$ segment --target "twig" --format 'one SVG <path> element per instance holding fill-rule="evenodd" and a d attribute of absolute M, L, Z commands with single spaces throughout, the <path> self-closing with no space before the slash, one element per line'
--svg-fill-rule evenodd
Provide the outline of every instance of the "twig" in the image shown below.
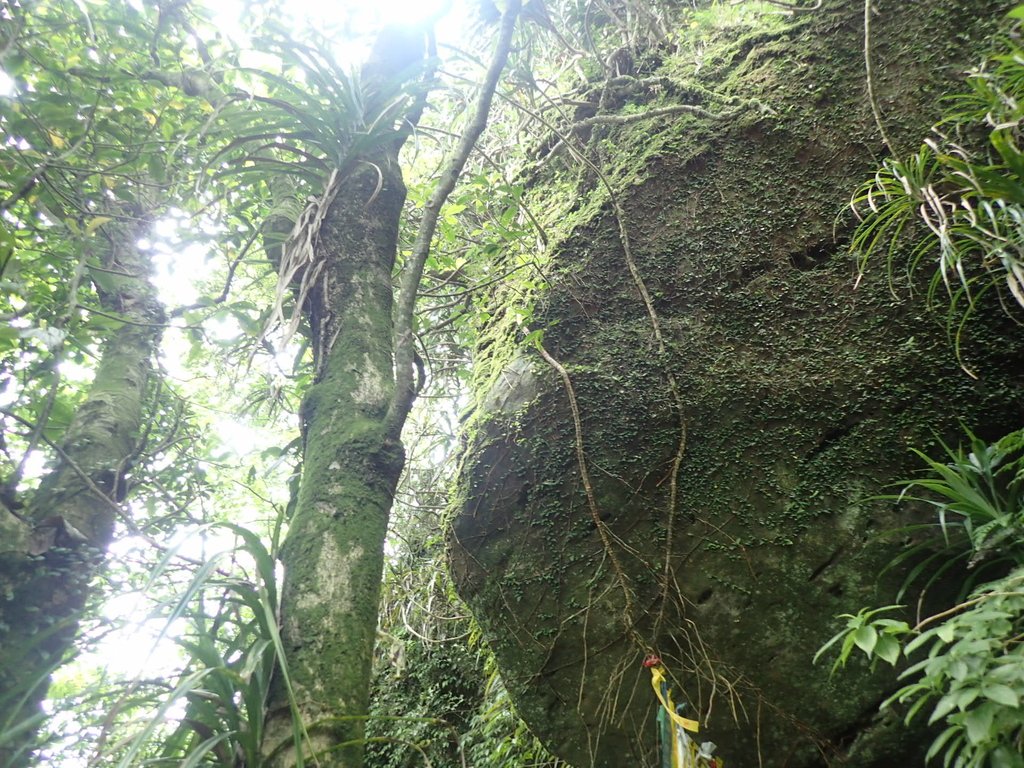
<path fill-rule="evenodd" d="M 5 484 L 5 490 L 13 496 L 21 483 L 27 463 L 43 437 L 43 432 L 47 424 L 57 397 L 62 379 L 59 364 L 62 360 L 62 349 L 55 354 L 52 369 L 53 379 L 46 393 L 45 400 L 27 440 L 27 445 L 17 466 L 11 476 Z"/>
<path fill-rule="evenodd" d="M 1024 592 L 1016 591 L 1000 591 L 998 592 L 990 592 L 956 605 L 946 610 L 933 615 L 926 618 L 917 623 L 913 628 L 913 632 L 918 632 L 924 627 L 936 621 L 942 620 L 990 599 L 997 597 L 1019 597 L 1024 596 Z"/>
<path fill-rule="evenodd" d="M 896 156 L 894 145 L 890 140 L 884 127 L 880 108 L 874 88 L 874 79 L 871 55 L 871 6 L 872 0 L 864 0 L 864 54 L 867 95 L 874 119 L 882 139 L 891 154 Z"/>
<path fill-rule="evenodd" d="M 90 107 L 85 117 L 82 133 L 65 151 L 53 158 L 45 158 L 23 181 L 16 191 L 0 202 L 0 213 L 7 211 L 33 189 L 48 168 L 62 162 L 80 149 L 91 136 L 92 125 L 98 104 L 98 99 Z"/>
<path fill-rule="evenodd" d="M 197 326 L 177 326 L 171 323 L 147 322 L 131 320 L 121 315 L 110 313 L 93 307 L 83 306 L 78 307 L 81 311 L 107 318 L 130 326 L 146 328 L 189 328 Z"/>
<path fill-rule="evenodd" d="M 229 264 L 224 286 L 220 294 L 212 300 L 212 306 L 221 304 L 228 298 L 236 270 L 252 246 L 260 235 L 258 227 L 251 235 L 236 257 Z M 210 306 L 211 303 L 197 303 L 178 307 L 169 313 L 171 318 L 182 316 L 185 312 Z"/>

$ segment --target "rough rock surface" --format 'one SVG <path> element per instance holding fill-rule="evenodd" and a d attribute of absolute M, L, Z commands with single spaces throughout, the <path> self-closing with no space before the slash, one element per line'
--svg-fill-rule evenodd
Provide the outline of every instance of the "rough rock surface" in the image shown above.
<path fill-rule="evenodd" d="M 698 64 L 682 55 L 663 59 L 654 74 L 680 87 L 628 93 L 617 103 L 641 110 L 687 98 L 685 83 L 696 81 L 733 100 L 712 108 L 736 113 L 722 121 L 689 114 L 594 131 L 589 147 L 616 191 L 621 216 L 594 173 L 551 162 L 534 182 L 533 197 L 556 209 L 570 179 L 579 198 L 563 210 L 561 234 L 550 250 L 555 276 L 532 313 L 532 328 L 545 328 L 543 346 L 567 373 L 578 405 L 591 501 L 576 450 L 576 432 L 564 378 L 530 346 L 510 360 L 494 357 L 498 342 L 480 351 L 483 376 L 468 441 L 450 547 L 456 585 L 484 627 L 520 714 L 554 752 L 576 766 L 654 766 L 654 700 L 641 659 L 650 650 L 662 655 L 677 692 L 730 767 L 905 766 L 926 740 L 876 716 L 892 682 L 891 674 L 829 674 L 829 664 L 811 665 L 815 650 L 836 631 L 835 615 L 889 598 L 904 576 L 897 569 L 880 575 L 906 541 L 882 534 L 913 519 L 916 511 L 870 498 L 919 466 L 909 448 L 936 449 L 938 437 L 957 440 L 959 419 L 989 437 L 1019 427 L 1022 413 L 1020 337 L 996 310 L 985 311 L 963 339 L 965 374 L 951 349 L 943 310 L 928 312 L 922 299 L 890 285 L 880 260 L 855 287 L 856 266 L 846 249 L 852 222 L 842 208 L 885 154 L 865 94 L 862 1 L 830 0 L 814 13 L 767 17 L 762 27 L 727 29 Z M 879 2 L 874 22 L 875 87 L 888 132 L 904 152 L 916 147 L 937 115 L 937 98 L 984 49 L 986 28 L 1008 4 L 938 0 L 929 3 Z M 620 222 L 665 341 L 660 353 L 650 314 L 628 269 Z M 515 291 L 498 300 L 514 306 Z"/>

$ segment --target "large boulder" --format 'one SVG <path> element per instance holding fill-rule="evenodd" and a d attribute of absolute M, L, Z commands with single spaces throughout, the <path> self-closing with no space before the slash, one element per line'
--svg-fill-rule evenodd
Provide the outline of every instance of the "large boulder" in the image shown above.
<path fill-rule="evenodd" d="M 530 313 L 531 328 L 543 328 L 545 356 L 530 344 L 513 353 L 499 311 L 481 356 L 477 405 L 470 422 L 449 555 L 457 586 L 484 628 L 521 715 L 554 752 L 575 766 L 655 766 L 655 700 L 642 659 L 650 651 L 662 656 L 677 696 L 731 767 L 905 766 L 928 740 L 876 715 L 879 704 L 894 687 L 890 669 L 829 675 L 829 663 L 811 665 L 814 653 L 837 629 L 833 616 L 892 598 L 906 571 L 885 568 L 907 542 L 884 533 L 914 520 L 915 510 L 875 496 L 920 465 L 909 449 L 935 450 L 940 437 L 957 440 L 961 421 L 990 437 L 1021 425 L 1021 334 L 1009 331 L 999 309 L 985 308 L 964 333 L 960 362 L 951 347 L 943 310 L 931 311 L 902 284 L 891 285 L 881 259 L 860 279 L 847 245 L 853 222 L 841 211 L 886 153 L 866 94 L 862 0 L 827 0 L 819 10 L 790 16 L 765 14 L 754 26 L 726 27 L 696 62 L 690 49 L 663 58 L 653 74 L 663 85 L 619 94 L 621 115 L 694 98 L 694 81 L 721 97 L 708 110 L 732 113 L 723 120 L 693 113 L 594 129 L 589 149 L 617 193 L 613 199 L 593 170 L 578 170 L 575 203 L 563 202 L 570 170 L 548 161 L 533 182 L 533 200 L 561 213 L 550 255 L 554 278 Z M 878 2 L 872 25 L 873 84 L 882 119 L 898 150 L 913 151 L 938 115 L 938 98 L 979 55 L 1006 2 Z M 514 290 L 495 298 L 507 312 L 522 294 Z"/>

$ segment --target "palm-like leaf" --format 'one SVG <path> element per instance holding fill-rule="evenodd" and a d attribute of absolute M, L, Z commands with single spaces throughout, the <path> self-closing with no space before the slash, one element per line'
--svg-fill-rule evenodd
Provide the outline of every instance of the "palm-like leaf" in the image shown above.
<path fill-rule="evenodd" d="M 998 291 L 1005 308 L 1024 307 L 1024 155 L 1019 146 L 1021 120 L 1024 116 L 1024 49 L 1015 38 L 1003 42 L 1004 51 L 970 76 L 965 92 L 948 100 L 948 115 L 936 128 L 937 137 L 926 141 L 917 153 L 907 158 L 887 160 L 873 179 L 858 190 L 851 204 L 861 218 L 850 247 L 859 257 L 862 273 L 873 254 L 884 251 L 888 277 L 892 283 L 899 264 L 911 279 L 929 254 L 934 265 L 928 287 L 928 302 L 934 302 L 942 286 L 949 298 L 951 328 L 955 316 L 957 346 L 965 322 L 976 310 L 979 298 L 989 291 Z M 915 220 L 926 226 L 914 229 L 908 254 L 904 256 L 904 240 Z"/>
<path fill-rule="evenodd" d="M 162 637 L 182 621 L 189 629 L 175 641 L 185 654 L 186 664 L 177 684 L 157 701 L 155 716 L 125 744 L 117 745 L 122 751 L 118 765 L 127 768 L 134 765 L 155 746 L 160 747 L 154 764 L 195 765 L 233 765 L 237 760 L 246 765 L 258 766 L 272 676 L 277 668 L 289 692 L 291 685 L 277 623 L 278 600 L 274 557 L 256 534 L 236 524 L 220 523 L 204 527 L 197 534 L 220 528 L 235 534 L 239 546 L 208 558 L 174 599 L 168 603 Z M 150 586 L 166 578 L 178 551 L 169 551 L 150 576 Z M 256 571 L 251 577 L 236 575 L 237 567 L 226 572 L 228 555 L 233 561 L 250 560 Z M 183 713 L 169 733 L 162 730 L 163 719 L 183 705 Z M 297 748 L 305 735 L 296 718 L 295 743 Z"/>

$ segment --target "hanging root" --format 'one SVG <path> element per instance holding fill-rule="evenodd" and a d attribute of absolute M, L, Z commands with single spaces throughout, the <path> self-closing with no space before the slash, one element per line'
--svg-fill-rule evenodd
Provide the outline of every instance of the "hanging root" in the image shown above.
<path fill-rule="evenodd" d="M 612 543 L 609 529 L 602 518 L 590 475 L 584 449 L 581 417 L 574 387 L 567 371 L 544 347 L 538 339 L 536 346 L 541 356 L 559 374 L 566 390 L 574 425 L 576 455 L 591 517 L 600 537 L 604 551 L 609 560 L 624 597 L 624 623 L 641 649 L 647 647 L 635 628 L 636 615 L 635 608 L 635 597 L 631 586 Z"/>
<path fill-rule="evenodd" d="M 323 259 L 317 256 L 316 245 L 324 219 L 340 188 L 341 180 L 339 172 L 336 168 L 330 175 L 321 198 L 311 198 L 299 216 L 285 244 L 280 262 L 278 278 L 270 315 L 258 341 L 262 342 L 272 331 L 279 328 L 281 333 L 280 346 L 285 346 L 297 332 L 303 316 L 303 308 L 325 265 Z M 295 301 L 290 316 L 286 316 L 284 307 L 290 290 L 294 292 Z"/>

